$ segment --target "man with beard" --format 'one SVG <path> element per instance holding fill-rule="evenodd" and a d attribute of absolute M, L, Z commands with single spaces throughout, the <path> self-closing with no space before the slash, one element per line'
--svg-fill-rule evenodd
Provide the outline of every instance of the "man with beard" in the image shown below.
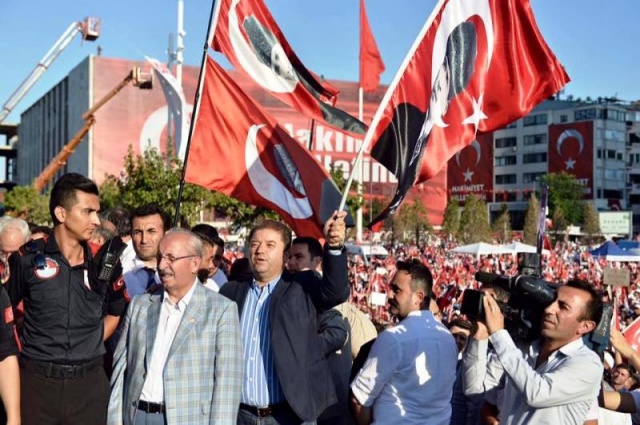
<path fill-rule="evenodd" d="M 424 300 L 428 299 L 432 290 L 433 278 L 428 268 L 417 259 L 409 262 L 399 261 L 396 266 L 397 271 L 390 285 L 388 300 L 390 313 L 401 320 L 399 324 L 381 333 L 375 342 L 365 364 L 351 384 L 352 404 L 358 424 L 391 424 L 402 418 L 402 424 L 421 424 L 448 425 L 451 417 L 451 397 L 456 371 L 456 343 L 447 328 L 436 320 L 431 311 L 421 309 Z"/>

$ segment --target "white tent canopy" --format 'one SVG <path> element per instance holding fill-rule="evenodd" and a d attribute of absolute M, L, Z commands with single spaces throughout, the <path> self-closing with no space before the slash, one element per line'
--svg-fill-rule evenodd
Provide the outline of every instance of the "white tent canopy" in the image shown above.
<path fill-rule="evenodd" d="M 477 257 L 481 255 L 502 254 L 512 254 L 515 252 L 513 250 L 501 245 L 494 245 L 482 242 L 458 247 L 451 250 L 451 252 L 458 253 L 464 253 L 474 255 Z"/>

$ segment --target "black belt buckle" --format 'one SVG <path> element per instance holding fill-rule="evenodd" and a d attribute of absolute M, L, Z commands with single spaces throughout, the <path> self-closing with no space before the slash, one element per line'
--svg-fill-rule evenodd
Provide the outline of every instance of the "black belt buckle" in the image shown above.
<path fill-rule="evenodd" d="M 257 416 L 263 418 L 272 416 L 273 412 L 272 408 L 268 406 L 269 407 L 260 408 L 256 408 L 257 412 Z"/>
<path fill-rule="evenodd" d="M 165 413 L 165 407 L 164 403 L 158 403 L 148 402 L 143 400 L 139 400 L 138 403 L 137 408 L 142 411 L 148 414 L 158 414 Z"/>

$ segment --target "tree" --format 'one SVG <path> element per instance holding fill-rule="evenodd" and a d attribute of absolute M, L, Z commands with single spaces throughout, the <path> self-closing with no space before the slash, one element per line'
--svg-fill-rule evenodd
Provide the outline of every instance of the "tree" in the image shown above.
<path fill-rule="evenodd" d="M 460 225 L 460 212 L 459 205 L 456 199 L 451 199 L 447 205 L 444 213 L 444 217 L 442 225 L 442 230 L 445 236 L 450 237 L 455 237 L 459 231 Z"/>
<path fill-rule="evenodd" d="M 552 218 L 553 228 L 556 235 L 555 239 L 556 241 L 563 240 L 565 234 L 567 230 L 568 224 L 563 211 L 561 208 L 557 208 L 553 214 Z"/>
<path fill-rule="evenodd" d="M 385 200 L 378 197 L 373 197 L 370 202 L 369 207 L 368 215 L 365 220 L 365 224 L 368 226 L 374 218 L 381 214 L 390 200 L 387 200 L 387 203 L 385 203 Z"/>
<path fill-rule="evenodd" d="M 415 238 L 415 244 L 419 245 L 421 233 L 427 231 L 432 231 L 432 227 L 430 223 L 427 210 L 420 201 L 416 199 L 412 204 L 405 203 L 400 209 L 397 215 L 397 219 L 396 224 L 398 224 L 403 233 L 406 231 L 414 232 Z"/>
<path fill-rule="evenodd" d="M 499 215 L 495 221 L 493 225 L 493 232 L 499 234 L 498 238 L 501 243 L 507 243 L 511 242 L 512 236 L 511 219 L 508 207 L 506 203 L 501 204 L 501 210 Z"/>
<path fill-rule="evenodd" d="M 174 216 L 182 167 L 181 161 L 171 151 L 163 155 L 157 149 L 151 148 L 146 150 L 143 155 L 134 155 L 132 147 L 130 146 L 124 161 L 124 168 L 119 178 L 109 174 L 101 187 L 101 203 L 103 209 L 120 206 L 130 209 L 146 204 L 155 203 Z M 214 197 L 210 191 L 201 187 L 191 184 L 185 184 L 180 209 L 181 214 L 189 224 L 195 224 L 199 218 L 199 214 L 202 209 L 213 207 Z"/>
<path fill-rule="evenodd" d="M 540 204 L 537 198 L 533 192 L 530 197 L 528 202 L 528 206 L 525 217 L 524 228 L 524 243 L 531 245 L 537 245 L 538 218 L 540 211 Z"/>
<path fill-rule="evenodd" d="M 549 213 L 553 217 L 558 209 L 561 209 L 567 224 L 576 224 L 581 222 L 582 212 L 583 187 L 573 175 L 563 172 L 561 173 L 552 173 L 542 177 L 541 181 L 549 186 L 549 195 L 548 199 Z"/>
<path fill-rule="evenodd" d="M 355 180 L 353 180 L 349 193 L 354 193 L 357 195 L 348 195 L 347 198 L 346 205 L 355 220 L 357 208 L 364 206 L 364 198 L 358 195 L 361 184 Z M 332 178 L 341 194 L 343 194 L 347 183 L 347 179 L 344 174 L 342 167 L 338 167 L 331 163 L 329 172 Z"/>
<path fill-rule="evenodd" d="M 460 238 L 463 243 L 467 244 L 479 242 L 490 242 L 491 240 L 489 221 L 486 204 L 484 200 L 476 195 L 472 194 L 466 200 L 465 206 L 460 219 Z"/>
<path fill-rule="evenodd" d="M 594 202 L 587 202 L 584 204 L 583 217 L 583 223 L 582 232 L 587 235 L 587 243 L 590 243 L 594 241 L 595 236 L 600 234 L 601 232 L 599 219 L 599 215 L 593 203 Z"/>
<path fill-rule="evenodd" d="M 51 225 L 51 216 L 49 210 L 49 194 L 41 194 L 32 186 L 17 186 L 5 194 L 5 212 L 11 216 L 21 218 L 29 222 L 39 225 Z"/>

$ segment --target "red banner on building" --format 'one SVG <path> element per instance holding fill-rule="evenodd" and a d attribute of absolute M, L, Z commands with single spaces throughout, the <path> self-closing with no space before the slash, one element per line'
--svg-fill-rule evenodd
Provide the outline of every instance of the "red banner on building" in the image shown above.
<path fill-rule="evenodd" d="M 460 151 L 449 160 L 447 167 L 447 180 L 449 199 L 453 199 L 457 200 L 459 204 L 463 205 L 466 199 L 470 194 L 474 194 L 482 198 L 487 202 L 493 202 L 492 196 L 493 190 L 493 133 L 479 134 L 472 143 Z"/>
<path fill-rule="evenodd" d="M 549 126 L 549 144 L 548 155 L 549 173 L 558 173 L 565 172 L 574 176 L 582 185 L 584 189 L 584 199 L 593 199 L 594 184 L 593 177 L 593 172 L 594 152 L 593 141 L 594 125 L 593 121 L 587 121 L 567 124 L 555 124 Z"/>

